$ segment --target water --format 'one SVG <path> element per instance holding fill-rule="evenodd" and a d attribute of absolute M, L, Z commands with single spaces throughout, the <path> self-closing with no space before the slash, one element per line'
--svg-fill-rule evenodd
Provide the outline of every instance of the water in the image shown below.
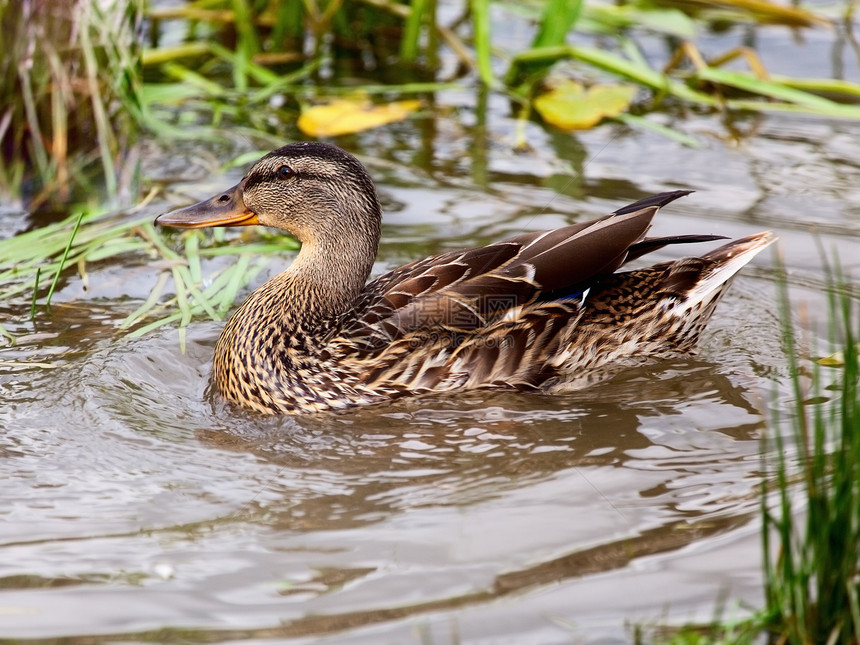
<path fill-rule="evenodd" d="M 75 276 L 62 286 L 52 311 L 26 323 L 19 312 L 2 311 L 3 322 L 23 337 L 0 354 L 0 471 L 4 487 L 0 519 L 0 636 L 29 639 L 240 641 L 370 643 L 628 643 L 632 624 L 711 618 L 717 599 L 762 604 L 757 518 L 761 439 L 770 406 L 787 413 L 791 405 L 780 341 L 772 254 L 768 250 L 743 272 L 719 308 L 696 357 L 641 366 L 583 392 L 555 397 L 480 392 L 409 400 L 340 415 L 263 418 L 224 406 L 208 389 L 211 356 L 221 323 L 194 322 L 182 354 L 176 330 L 164 329 L 138 339 L 126 339 L 116 326 L 148 293 L 161 269 L 142 256 L 88 268 L 87 284 Z M 439 116 L 392 126 L 355 138 L 380 188 L 387 215 L 378 271 L 436 252 L 598 216 L 647 193 L 682 187 L 698 191 L 661 212 L 653 233 L 715 233 L 736 237 L 768 228 L 776 232 L 789 274 L 797 324 L 811 340 L 821 335 L 824 278 L 814 233 L 824 249 L 837 250 L 847 271 L 858 270 L 860 170 L 855 158 L 856 125 L 781 116 L 738 118 L 734 126 L 750 133 L 733 146 L 723 142 L 727 129 L 712 117 L 690 115 L 684 130 L 700 135 L 706 146 L 691 150 L 653 134 L 610 125 L 573 137 L 528 125 L 529 154 L 512 152 L 514 124 L 504 99 L 490 96 L 485 120 L 473 117 L 474 94 L 463 91 L 438 95 Z M 199 198 L 235 182 L 231 175 L 182 186 Z M 168 207 L 162 201 L 149 207 L 153 215 Z M 1 211 L 4 223 L 21 214 Z"/>
<path fill-rule="evenodd" d="M 539 596 L 627 569 L 647 567 L 684 547 L 712 549 L 711 540 L 748 521 L 756 509 L 757 434 L 762 422 L 752 397 L 728 370 L 705 360 L 678 361 L 632 372 L 587 394 L 551 398 L 477 393 L 449 399 L 411 401 L 337 417 L 261 419 L 208 404 L 202 396 L 216 325 L 200 325 L 189 340 L 187 354 L 177 362 L 171 333 L 94 351 L 77 370 L 57 369 L 36 400 L 19 409 L 4 452 L 10 481 L 3 527 L 5 631 L 36 637 L 145 631 L 167 626 L 251 632 L 257 637 L 336 633 L 362 625 L 439 630 L 481 629 L 486 612 L 498 611 L 498 602 L 522 617 L 504 627 L 532 638 L 552 626 L 525 608 Z"/>

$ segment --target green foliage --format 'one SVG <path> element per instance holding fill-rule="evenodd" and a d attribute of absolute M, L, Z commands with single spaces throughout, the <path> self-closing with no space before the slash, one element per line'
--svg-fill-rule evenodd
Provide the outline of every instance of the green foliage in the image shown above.
<path fill-rule="evenodd" d="M 0 63 L 0 151 L 0 195 L 24 199 L 31 210 L 56 208 L 71 201 L 115 201 L 123 196 L 128 202 L 137 188 L 133 149 L 140 120 L 139 83 L 139 48 L 135 31 L 141 15 L 138 0 L 116 0 L 110 4 L 68 0 L 49 4 L 39 0 L 0 0 L 0 29 L 4 43 L 4 54 Z"/>
<path fill-rule="evenodd" d="M 306 103 L 372 82 L 394 98 L 405 93 L 428 92 L 453 83 L 466 88 L 475 77 L 496 92 L 506 93 L 521 106 L 521 118 L 534 118 L 533 101 L 543 95 L 547 79 L 554 75 L 588 86 L 620 78 L 641 88 L 636 100 L 621 113 L 598 106 L 596 112 L 636 127 L 656 129 L 680 141 L 693 141 L 676 126 L 655 126 L 644 116 L 669 100 L 711 110 L 796 112 L 843 119 L 860 119 L 860 109 L 852 103 L 860 93 L 860 85 L 842 80 L 771 78 L 758 66 L 750 72 L 728 71 L 701 58 L 691 43 L 708 20 L 775 23 L 803 29 L 826 22 L 809 11 L 761 0 L 678 1 L 677 6 L 656 6 L 645 0 L 629 0 L 620 4 L 564 0 L 537 0 L 528 3 L 482 0 L 462 0 L 462 14 L 444 23 L 436 0 L 188 0 L 175 6 L 152 5 L 145 11 L 149 26 L 147 47 L 137 40 L 143 11 L 141 0 L 114 0 L 110 3 L 69 0 L 52 4 L 53 11 L 37 11 L 44 0 L 0 0 L 0 29 L 8 46 L 0 63 L 0 90 L 8 106 L 0 115 L 0 192 L 25 198 L 29 208 L 56 208 L 68 203 L 134 200 L 136 188 L 135 144 L 139 130 L 169 139 L 225 136 L 226 130 L 269 139 L 297 135 L 293 125 Z M 635 41 L 640 33 L 662 34 L 681 41 L 680 53 L 666 70 L 654 68 L 639 51 Z M 533 24 L 532 44 L 525 50 L 509 51 L 492 28 L 506 12 Z M 459 63 L 453 78 L 439 83 L 443 48 Z M 331 78 L 349 78 L 347 84 L 331 84 Z M 70 48 L 59 47 L 72 37 Z"/>
<path fill-rule="evenodd" d="M 797 357 L 800 349 L 789 321 L 789 301 L 786 293 L 782 297 L 785 345 L 794 389 L 795 408 L 792 420 L 793 432 L 789 442 L 777 432 L 772 440 L 776 452 L 777 508 L 769 509 L 765 490 L 763 541 L 765 560 L 767 610 L 772 619 L 772 628 L 783 641 L 796 645 L 816 643 L 860 644 L 860 472 L 860 394 L 857 387 L 860 374 L 857 345 L 860 334 L 860 304 L 847 293 L 838 274 L 830 295 L 830 343 L 840 348 L 843 359 L 841 367 L 823 369 L 814 363 L 811 391 L 806 391 L 803 384 L 806 375 Z M 794 486 L 794 470 L 799 469 L 799 482 Z M 802 490 L 802 499 L 798 503 L 795 487 Z"/>
<path fill-rule="evenodd" d="M 130 336 L 142 335 L 165 324 L 178 324 L 181 329 L 200 316 L 220 321 L 232 306 L 239 290 L 248 284 L 268 263 L 272 255 L 297 246 L 295 241 L 281 237 L 255 243 L 229 243 L 224 240 L 223 229 L 213 232 L 189 231 L 179 236 L 179 251 L 174 248 L 174 234 L 152 225 L 152 214 L 118 213 L 105 215 L 82 211 L 65 220 L 0 241 L 0 304 L 15 308 L 23 301 L 29 302 L 31 317 L 39 306 L 48 306 L 68 267 L 75 267 L 83 275 L 88 265 L 131 255 L 148 256 L 151 262 L 162 261 L 162 270 L 148 298 L 121 323 L 121 329 L 131 330 Z M 225 266 L 221 262 L 217 268 L 204 267 L 205 261 L 225 256 L 235 257 L 235 262 Z M 53 279 L 45 292 L 43 276 L 49 276 Z M 13 335 L 0 329 L 0 334 L 14 342 Z"/>
<path fill-rule="evenodd" d="M 785 350 L 793 392 L 794 409 L 789 421 L 775 416 L 770 425 L 770 437 L 763 440 L 762 517 L 763 566 L 766 607 L 739 622 L 725 619 L 720 612 L 712 625 L 654 629 L 646 635 L 643 627 L 637 627 L 635 642 L 671 645 L 746 645 L 759 642 L 766 633 L 772 642 L 794 645 L 858 645 L 860 641 L 860 415 L 860 344 L 860 301 L 853 297 L 841 274 L 830 275 L 829 316 L 830 355 L 807 366 L 799 358 L 803 350 L 795 336 L 785 278 L 780 295 Z"/>
<path fill-rule="evenodd" d="M 346 77 L 378 76 L 396 60 L 396 71 L 385 85 L 393 96 L 419 85 L 432 92 L 426 80 L 439 72 L 439 47 L 444 46 L 461 62 L 457 76 L 468 85 L 472 73 L 489 88 L 506 93 L 522 106 L 522 118 L 531 118 L 534 101 L 543 95 L 546 78 L 561 72 L 566 79 L 587 85 L 619 77 L 649 91 L 619 114 L 609 106 L 594 111 L 636 127 L 656 129 L 677 140 L 694 144 L 693 140 L 675 127 L 655 126 L 642 115 L 670 100 L 712 110 L 795 112 L 844 119 L 860 120 L 860 108 L 850 103 L 860 92 L 860 84 L 810 79 L 770 78 L 757 61 L 750 72 L 728 71 L 704 60 L 692 44 L 702 19 L 776 23 L 806 28 L 825 22 L 810 11 L 759 0 L 730 0 L 678 3 L 676 7 L 656 6 L 643 0 L 632 0 L 618 5 L 571 0 L 544 0 L 526 3 L 463 0 L 463 13 L 447 25 L 438 20 L 436 0 L 418 0 L 408 3 L 391 0 L 310 0 L 301 3 L 282 0 L 191 0 L 178 7 L 151 9 L 153 41 L 143 58 L 149 81 L 144 93 L 150 116 L 148 128 L 172 136 L 183 136 L 173 125 L 172 114 L 196 125 L 247 127 L 262 135 L 281 134 L 282 124 L 295 123 L 303 105 L 344 89 L 330 84 L 320 71 L 341 69 Z M 530 48 L 508 52 L 492 31 L 497 12 L 509 12 L 534 23 L 534 33 Z M 681 39 L 682 46 L 666 70 L 655 69 L 638 50 L 635 36 L 644 30 Z M 164 48 L 158 43 L 162 25 L 177 21 L 188 26 L 187 42 Z M 601 34 L 601 46 L 587 44 L 584 37 Z M 741 54 L 751 62 L 755 54 L 744 50 Z M 732 59 L 736 51 L 721 58 Z"/>
<path fill-rule="evenodd" d="M 481 81 L 486 85 L 491 87 L 496 85 L 494 74 L 492 68 L 491 51 L 492 47 L 490 21 L 490 7 L 489 0 L 470 0 L 472 10 L 474 30 L 474 45 L 476 52 L 478 73 Z"/>
<path fill-rule="evenodd" d="M 564 45 L 569 34 L 575 25 L 582 12 L 584 0 L 548 0 L 545 5 L 530 50 L 557 47 Z M 511 63 L 505 82 L 513 88 L 523 82 L 534 81 L 542 78 L 552 65 L 553 61 L 538 59 L 526 62 L 515 59 Z"/>
<path fill-rule="evenodd" d="M 726 618 L 720 611 L 711 625 L 688 625 L 681 627 L 661 627 L 649 631 L 641 627 L 637 627 L 634 634 L 634 645 L 753 645 L 759 642 L 764 626 L 763 615 L 759 614 L 746 618 L 735 620 Z"/>
<path fill-rule="evenodd" d="M 855 120 L 860 119 L 860 108 L 854 105 L 846 105 L 791 86 L 789 82 L 761 79 L 752 75 L 705 66 L 680 78 L 653 69 L 635 49 L 632 41 L 626 41 L 628 56 L 623 56 L 597 48 L 570 45 L 530 50 L 514 57 L 514 63 L 528 63 L 536 61 L 556 61 L 570 59 L 579 61 L 652 90 L 657 95 L 665 95 L 676 99 L 705 107 L 768 112 L 792 112 Z M 701 83 L 710 83 L 723 88 L 740 91 L 753 98 L 727 98 L 718 94 L 708 93 L 698 87 Z"/>

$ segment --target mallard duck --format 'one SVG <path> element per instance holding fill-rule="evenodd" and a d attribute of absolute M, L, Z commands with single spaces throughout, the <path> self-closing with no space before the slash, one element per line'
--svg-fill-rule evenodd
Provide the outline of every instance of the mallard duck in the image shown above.
<path fill-rule="evenodd" d="M 289 144 L 262 157 L 236 186 L 203 202 L 157 217 L 157 224 L 182 228 L 260 224 L 281 229 L 298 239 L 302 247 L 291 266 L 253 292 L 228 321 L 215 347 L 213 383 L 228 400 L 263 413 L 317 412 L 378 403 L 404 396 L 481 388 L 552 393 L 591 383 L 610 367 L 648 358 L 690 353 L 726 287 L 739 270 L 775 239 L 768 231 L 738 239 L 705 254 L 621 272 L 622 265 L 667 245 L 723 239 L 719 236 L 696 235 L 650 238 L 645 236 L 658 209 L 692 191 L 678 190 L 644 198 L 597 220 L 545 231 L 523 233 L 479 248 L 447 252 L 404 265 L 367 283 L 380 241 L 381 210 L 374 184 L 365 168 L 354 156 L 332 145 L 313 141 Z"/>

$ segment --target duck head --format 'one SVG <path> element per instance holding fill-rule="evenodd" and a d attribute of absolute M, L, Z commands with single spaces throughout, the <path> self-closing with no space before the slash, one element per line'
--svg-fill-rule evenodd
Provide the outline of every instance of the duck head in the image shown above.
<path fill-rule="evenodd" d="M 352 155 L 332 145 L 316 142 L 300 142 L 287 145 L 263 156 L 237 185 L 208 199 L 188 207 L 161 215 L 154 221 L 160 225 L 181 228 L 197 228 L 223 226 L 244 226 L 258 224 L 285 230 L 306 246 L 350 245 L 357 238 L 372 240 L 372 253 L 375 258 L 381 226 L 381 210 L 374 184 L 363 165 Z"/>

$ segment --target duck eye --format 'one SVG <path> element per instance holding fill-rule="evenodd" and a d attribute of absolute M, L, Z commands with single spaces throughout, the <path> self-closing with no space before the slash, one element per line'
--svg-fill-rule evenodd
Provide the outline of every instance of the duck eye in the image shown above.
<path fill-rule="evenodd" d="M 277 170 L 277 175 L 279 179 L 286 180 L 291 178 L 295 176 L 295 172 L 290 166 L 286 165 L 281 165 Z"/>

